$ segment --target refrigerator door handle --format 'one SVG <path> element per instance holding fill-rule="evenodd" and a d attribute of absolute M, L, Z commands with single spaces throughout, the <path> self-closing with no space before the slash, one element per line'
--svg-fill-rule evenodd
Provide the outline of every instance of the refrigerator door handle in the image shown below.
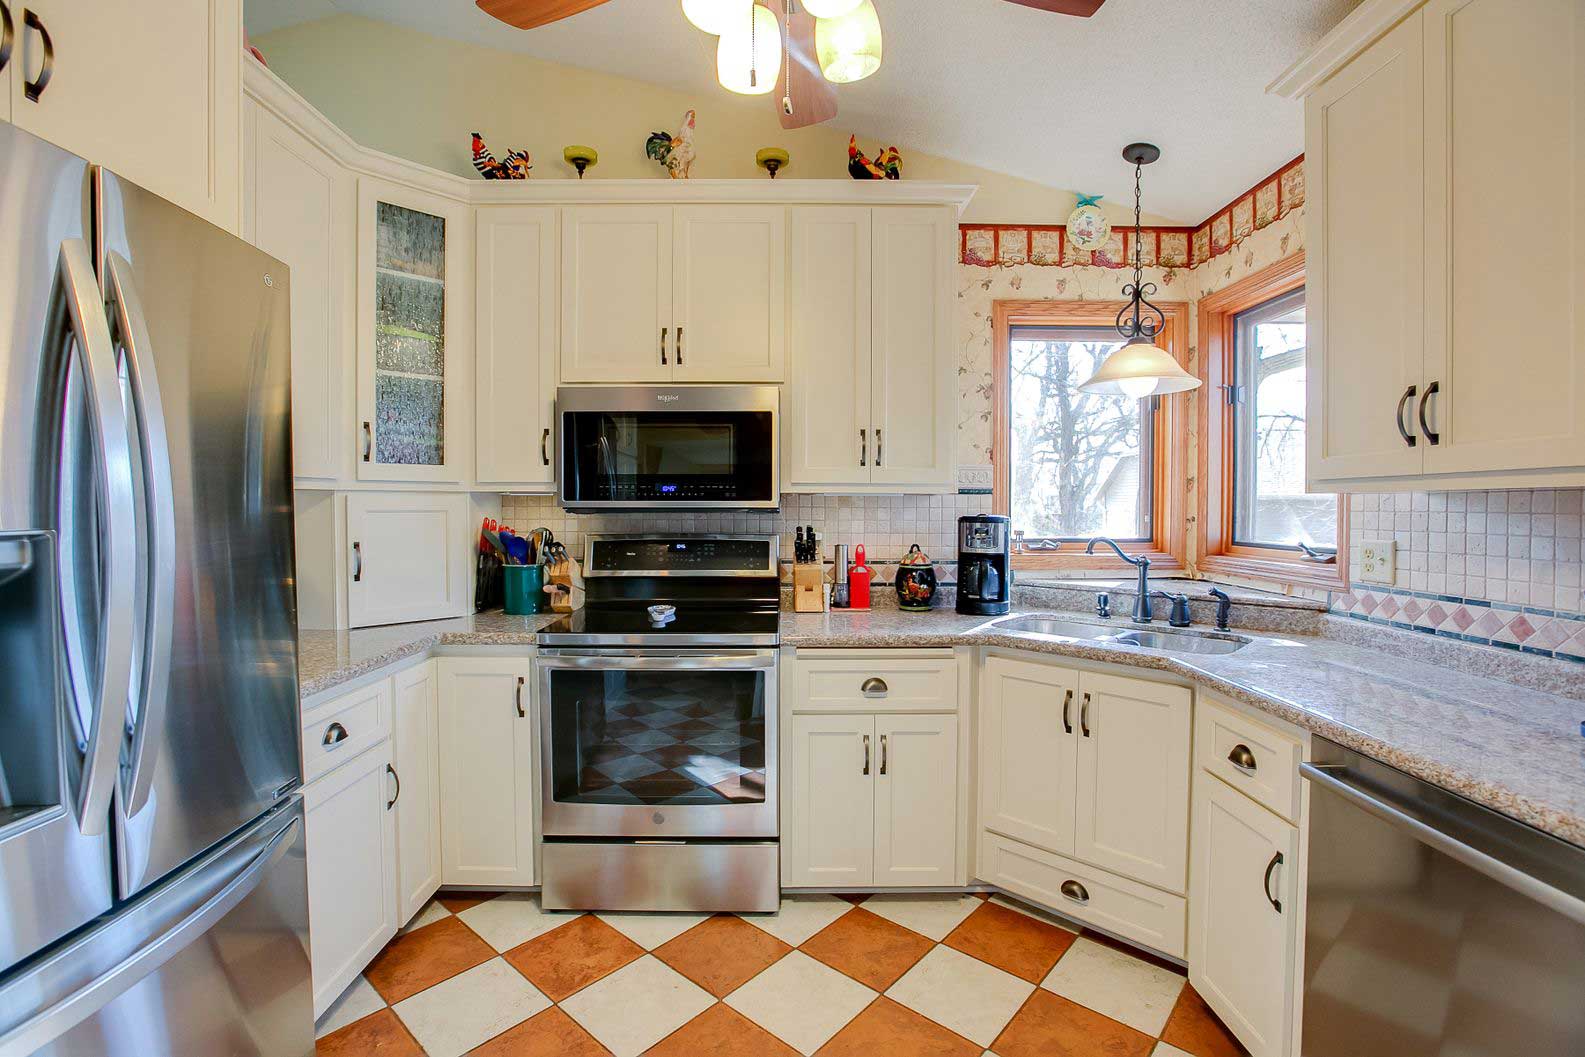
<path fill-rule="evenodd" d="M 132 623 L 128 615 L 133 606 L 137 530 L 127 430 L 115 354 L 88 245 L 81 239 L 68 239 L 61 244 L 49 311 L 50 350 L 59 350 L 54 382 L 62 419 L 44 426 L 51 434 L 40 438 L 39 450 L 61 452 L 71 338 L 78 344 L 90 415 L 89 428 L 98 449 L 103 476 L 96 486 L 106 521 L 102 536 L 104 589 L 101 610 L 105 626 L 98 653 L 99 684 L 92 716 L 84 733 L 82 776 L 76 801 L 79 828 L 86 837 L 105 832 L 118 771 L 122 735 L 132 673 Z M 59 511 L 62 476 L 59 456 L 39 477 L 39 508 Z M 85 672 L 89 666 L 68 613 L 62 612 L 69 662 Z M 63 605 L 72 583 L 62 584 Z M 74 689 L 88 684 L 74 679 Z"/>
<path fill-rule="evenodd" d="M 237 869 L 233 878 L 173 927 L 154 936 L 118 964 L 54 1002 L 0 1036 L 0 1054 L 30 1054 L 47 1045 L 99 1011 L 206 934 L 256 889 L 264 876 L 291 848 L 303 820 L 295 816 L 240 868 L 224 861 L 212 863 L 213 870 Z M 92 934 L 55 956 L 60 962 L 68 962 L 94 939 Z M 52 966 L 48 961 L 38 971 L 47 975 Z M 249 848 L 238 848 L 239 857 L 249 855 Z M 25 975 L 18 984 L 29 986 Z M 70 968 L 63 964 L 60 971 L 69 972 Z M 7 996 L 0 989 L 0 1001 Z"/>
<path fill-rule="evenodd" d="M 126 815 L 131 818 L 147 805 L 158 758 L 168 694 L 176 571 L 175 498 L 164 411 L 146 321 L 128 260 L 112 250 L 107 256 L 105 279 L 113 332 L 122 355 L 132 399 L 143 485 L 142 503 L 146 532 L 136 538 L 147 542 L 147 553 L 139 556 L 146 574 L 147 596 L 134 607 L 134 648 L 141 648 L 140 685 L 135 688 L 140 707 L 131 730 L 132 750 L 127 785 Z"/>

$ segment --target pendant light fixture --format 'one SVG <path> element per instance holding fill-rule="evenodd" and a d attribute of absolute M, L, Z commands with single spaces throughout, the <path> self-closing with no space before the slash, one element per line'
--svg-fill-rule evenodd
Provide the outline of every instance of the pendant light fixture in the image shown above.
<path fill-rule="evenodd" d="M 683 11 L 688 20 L 697 28 L 712 35 L 720 36 L 735 23 L 746 23 L 749 16 L 749 9 L 755 0 L 682 0 Z"/>
<path fill-rule="evenodd" d="M 840 84 L 856 82 L 873 74 L 882 64 L 882 39 L 880 22 L 872 0 L 862 0 L 841 17 L 818 18 L 816 25 L 816 55 L 823 75 L 830 82 Z"/>
<path fill-rule="evenodd" d="M 718 43 L 718 80 L 722 86 L 736 93 L 748 95 L 763 95 L 775 90 L 782 64 L 782 40 L 779 22 L 772 10 L 754 3 L 725 28 Z"/>
<path fill-rule="evenodd" d="M 861 4 L 862 0 L 801 0 L 803 9 L 811 16 L 818 18 L 839 18 L 848 14 Z"/>
<path fill-rule="evenodd" d="M 1157 291 L 1156 284 L 1143 282 L 1141 200 L 1142 167 L 1160 158 L 1160 149 L 1149 143 L 1133 143 L 1124 148 L 1122 155 L 1136 170 L 1133 280 L 1121 291 L 1130 302 L 1117 314 L 1116 327 L 1126 344 L 1109 356 L 1091 378 L 1079 386 L 1084 391 L 1104 395 L 1121 395 L 1135 400 L 1196 389 L 1202 382 L 1188 373 L 1171 355 L 1155 343 L 1166 323 L 1164 313 L 1147 299 Z"/>

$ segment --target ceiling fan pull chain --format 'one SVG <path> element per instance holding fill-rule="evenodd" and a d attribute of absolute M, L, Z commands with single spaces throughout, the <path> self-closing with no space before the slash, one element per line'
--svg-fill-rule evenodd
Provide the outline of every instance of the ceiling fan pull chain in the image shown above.
<path fill-rule="evenodd" d="M 784 96 L 782 101 L 783 113 L 791 117 L 795 111 L 792 99 L 791 72 L 792 57 L 791 59 L 792 24 L 794 13 L 794 0 L 785 0 L 784 32 L 786 39 L 783 49 L 784 61 Z"/>
<path fill-rule="evenodd" d="M 757 87 L 758 83 L 757 48 L 758 37 L 757 30 L 757 0 L 749 5 L 750 15 L 750 55 L 751 59 L 749 71 L 750 77 L 750 88 Z"/>

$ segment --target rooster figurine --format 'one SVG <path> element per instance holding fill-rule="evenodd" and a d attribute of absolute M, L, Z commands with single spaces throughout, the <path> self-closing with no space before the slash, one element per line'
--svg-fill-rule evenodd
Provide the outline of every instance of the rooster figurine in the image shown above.
<path fill-rule="evenodd" d="M 658 131 L 651 134 L 646 143 L 646 155 L 665 167 L 671 179 L 689 179 L 696 153 L 693 139 L 696 121 L 696 112 L 690 108 L 685 115 L 681 129 L 676 136 L 666 131 Z"/>
<path fill-rule="evenodd" d="M 476 170 L 487 180 L 520 180 L 529 178 L 532 167 L 531 155 L 525 150 L 509 151 L 504 160 L 499 160 L 488 150 L 480 133 L 476 131 L 472 133 L 472 161 Z"/>
<path fill-rule="evenodd" d="M 860 180 L 871 180 L 882 179 L 899 180 L 901 176 L 901 156 L 896 147 L 886 147 L 873 162 L 859 149 L 855 136 L 850 136 L 848 170 L 853 179 Z"/>

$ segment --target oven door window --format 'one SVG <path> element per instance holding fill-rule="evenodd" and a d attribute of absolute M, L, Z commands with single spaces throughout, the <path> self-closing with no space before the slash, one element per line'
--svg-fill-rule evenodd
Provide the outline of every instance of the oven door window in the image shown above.
<path fill-rule="evenodd" d="M 551 792 L 556 803 L 614 806 L 705 806 L 763 804 L 766 798 L 766 670 L 553 670 L 549 681 Z"/>
<path fill-rule="evenodd" d="M 569 499 L 579 502 L 612 502 L 628 501 L 740 503 L 771 500 L 772 416 L 767 412 L 579 412 L 566 415 L 564 445 Z"/>

